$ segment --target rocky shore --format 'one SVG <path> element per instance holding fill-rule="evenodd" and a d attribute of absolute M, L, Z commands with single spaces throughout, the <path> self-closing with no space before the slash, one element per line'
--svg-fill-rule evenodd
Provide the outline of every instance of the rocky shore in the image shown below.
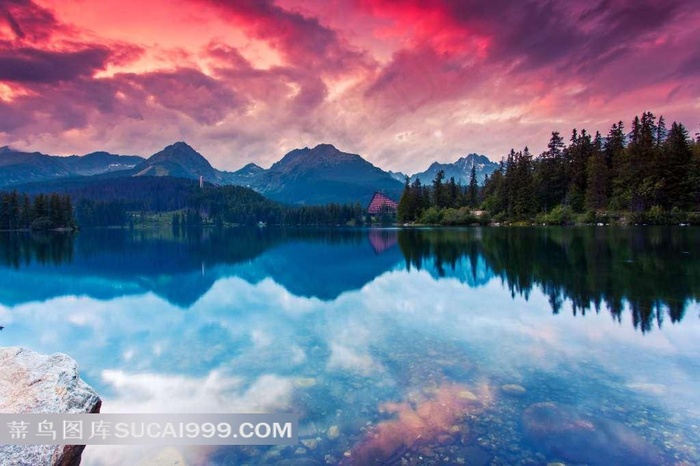
<path fill-rule="evenodd" d="M 65 354 L 42 355 L 24 348 L 16 347 L 1 347 L 0 352 L 0 413 L 98 413 L 101 406 L 101 400 L 94 390 L 80 379 L 76 362 Z M 84 446 L 76 445 L 0 445 L 0 463 L 4 465 L 23 466 L 79 466 Z"/>

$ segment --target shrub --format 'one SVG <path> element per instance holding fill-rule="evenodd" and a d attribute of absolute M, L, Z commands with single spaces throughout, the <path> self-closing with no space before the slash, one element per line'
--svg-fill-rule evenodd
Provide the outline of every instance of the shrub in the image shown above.
<path fill-rule="evenodd" d="M 443 213 L 438 208 L 434 207 L 430 207 L 423 213 L 421 217 L 420 222 L 424 224 L 438 224 L 441 222 Z"/>
<path fill-rule="evenodd" d="M 46 216 L 43 216 L 33 220 L 30 226 L 30 229 L 36 231 L 43 231 L 48 230 L 55 227 L 53 223 L 50 218 Z"/>
<path fill-rule="evenodd" d="M 575 217 L 573 212 L 569 206 L 556 205 L 548 214 L 544 215 L 542 219 L 544 223 L 551 225 L 564 225 L 572 223 Z"/>

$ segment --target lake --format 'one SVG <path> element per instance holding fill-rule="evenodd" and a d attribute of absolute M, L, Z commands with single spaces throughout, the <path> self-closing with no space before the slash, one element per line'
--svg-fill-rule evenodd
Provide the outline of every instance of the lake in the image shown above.
<path fill-rule="evenodd" d="M 417 229 L 265 229 L 192 230 L 176 235 L 170 231 L 95 230 L 72 235 L 0 233 L 0 346 L 23 346 L 42 353 L 65 352 L 78 361 L 83 379 L 103 397 L 102 413 L 292 412 L 300 415 L 300 444 L 290 447 L 86 447 L 83 465 L 135 464 L 148 457 L 183 464 L 465 464 L 470 465 L 543 464 L 699 464 L 700 456 L 700 229 L 676 227 L 620 227 Z"/>

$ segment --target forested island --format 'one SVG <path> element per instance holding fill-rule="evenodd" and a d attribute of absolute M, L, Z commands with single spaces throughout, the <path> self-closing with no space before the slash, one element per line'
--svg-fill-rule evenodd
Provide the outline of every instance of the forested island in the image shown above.
<path fill-rule="evenodd" d="M 700 223 L 700 140 L 692 140 L 683 124 L 674 122 L 669 131 L 662 116 L 658 119 L 649 111 L 632 120 L 630 133 L 626 134 L 623 121 L 613 124 L 606 138 L 598 132 L 593 136 L 585 130 L 573 130 L 567 146 L 559 132 L 553 132 L 546 151 L 534 158 L 526 146 L 522 151 L 511 151 L 481 188 L 477 185 L 475 169 L 467 186 L 458 185 L 454 179 L 444 180 L 444 173 L 438 173 L 431 186 L 422 186 L 419 180 L 406 184 L 398 208 L 398 221 L 447 225 L 497 222 L 562 224 L 577 223 L 606 223 L 610 222 L 664 224 Z"/>
<path fill-rule="evenodd" d="M 38 194 L 32 198 L 26 194 L 20 194 L 16 191 L 0 193 L 0 230 L 39 230 L 64 229 L 73 230 L 77 226 L 70 196 L 53 193 L 48 195 Z"/>

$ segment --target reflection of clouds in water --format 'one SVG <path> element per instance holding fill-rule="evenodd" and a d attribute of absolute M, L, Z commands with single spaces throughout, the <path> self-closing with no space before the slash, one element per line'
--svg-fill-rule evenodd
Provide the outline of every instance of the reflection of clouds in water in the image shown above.
<path fill-rule="evenodd" d="M 256 284 L 252 284 L 238 277 L 231 277 L 218 280 L 207 293 L 202 296 L 189 310 L 195 312 L 230 311 L 234 310 L 246 312 L 251 309 L 269 309 L 282 312 L 291 316 L 299 316 L 309 312 L 318 311 L 325 306 L 324 302 L 316 298 L 299 297 L 295 296 L 268 277 Z"/>
<path fill-rule="evenodd" d="M 103 381 L 112 387 L 114 393 L 104 405 L 102 412 L 118 413 L 123 412 L 164 413 L 171 412 L 207 413 L 230 412 L 273 412 L 289 409 L 294 380 L 271 374 L 262 375 L 251 382 L 243 377 L 230 377 L 215 369 L 202 378 L 144 373 L 135 373 L 119 370 L 105 370 L 102 374 Z"/>
<path fill-rule="evenodd" d="M 381 365 L 374 361 L 368 353 L 359 353 L 352 349 L 336 343 L 331 343 L 331 354 L 327 366 L 328 369 L 332 371 L 354 372 L 364 376 L 369 376 L 382 370 Z"/>
<path fill-rule="evenodd" d="M 144 373 L 133 373 L 121 370 L 105 370 L 102 374 L 103 381 L 111 387 L 114 393 L 103 405 L 102 413 L 220 413 L 287 412 L 291 410 L 291 400 L 294 384 L 294 380 L 271 374 L 262 375 L 247 385 L 243 377 L 232 377 L 223 375 L 221 371 L 215 370 L 200 378 Z M 84 452 L 82 465 L 87 466 L 96 466 L 120 464 L 136 464 L 145 458 L 156 455 L 163 447 L 133 446 L 90 446 Z M 195 458 L 209 448 L 185 447 L 178 453 Z"/>
<path fill-rule="evenodd" d="M 0 309 L 1 324 L 12 324 L 2 335 L 3 344 L 26 346 L 44 353 L 67 352 L 79 362 L 83 377 L 105 396 L 104 412 L 228 411 L 280 410 L 297 398 L 294 390 L 317 390 L 326 386 L 331 394 L 348 389 L 342 380 L 346 374 L 367 378 L 367 385 L 399 388 L 398 400 L 414 387 L 401 385 L 396 367 L 390 371 L 390 362 L 405 362 L 412 340 L 422 336 L 433 342 L 438 356 L 416 355 L 429 363 L 440 359 L 441 344 L 455 343 L 464 358 L 473 361 L 485 375 L 519 381 L 527 370 L 555 371 L 560 364 L 596 364 L 609 373 L 617 374 L 623 383 L 674 384 L 669 403 L 685 403 L 698 379 L 691 366 L 674 363 L 662 370 L 638 371 L 641 352 L 650 363 L 669 356 L 687 356 L 695 346 L 700 325 L 692 319 L 643 335 L 626 322 L 618 324 L 605 312 L 573 318 L 565 304 L 561 315 L 552 317 L 547 297 L 534 288 L 528 299 L 512 298 L 497 278 L 478 289 L 469 288 L 455 279 L 436 279 L 425 271 L 392 271 L 381 275 L 359 290 L 348 292 L 331 301 L 295 296 L 268 278 L 254 284 L 235 277 L 220 280 L 188 310 L 175 307 L 151 293 L 103 301 L 82 297 L 65 297 Z M 294 378 L 314 378 L 318 385 L 294 384 Z M 348 402 L 339 396 L 335 402 Z"/>

